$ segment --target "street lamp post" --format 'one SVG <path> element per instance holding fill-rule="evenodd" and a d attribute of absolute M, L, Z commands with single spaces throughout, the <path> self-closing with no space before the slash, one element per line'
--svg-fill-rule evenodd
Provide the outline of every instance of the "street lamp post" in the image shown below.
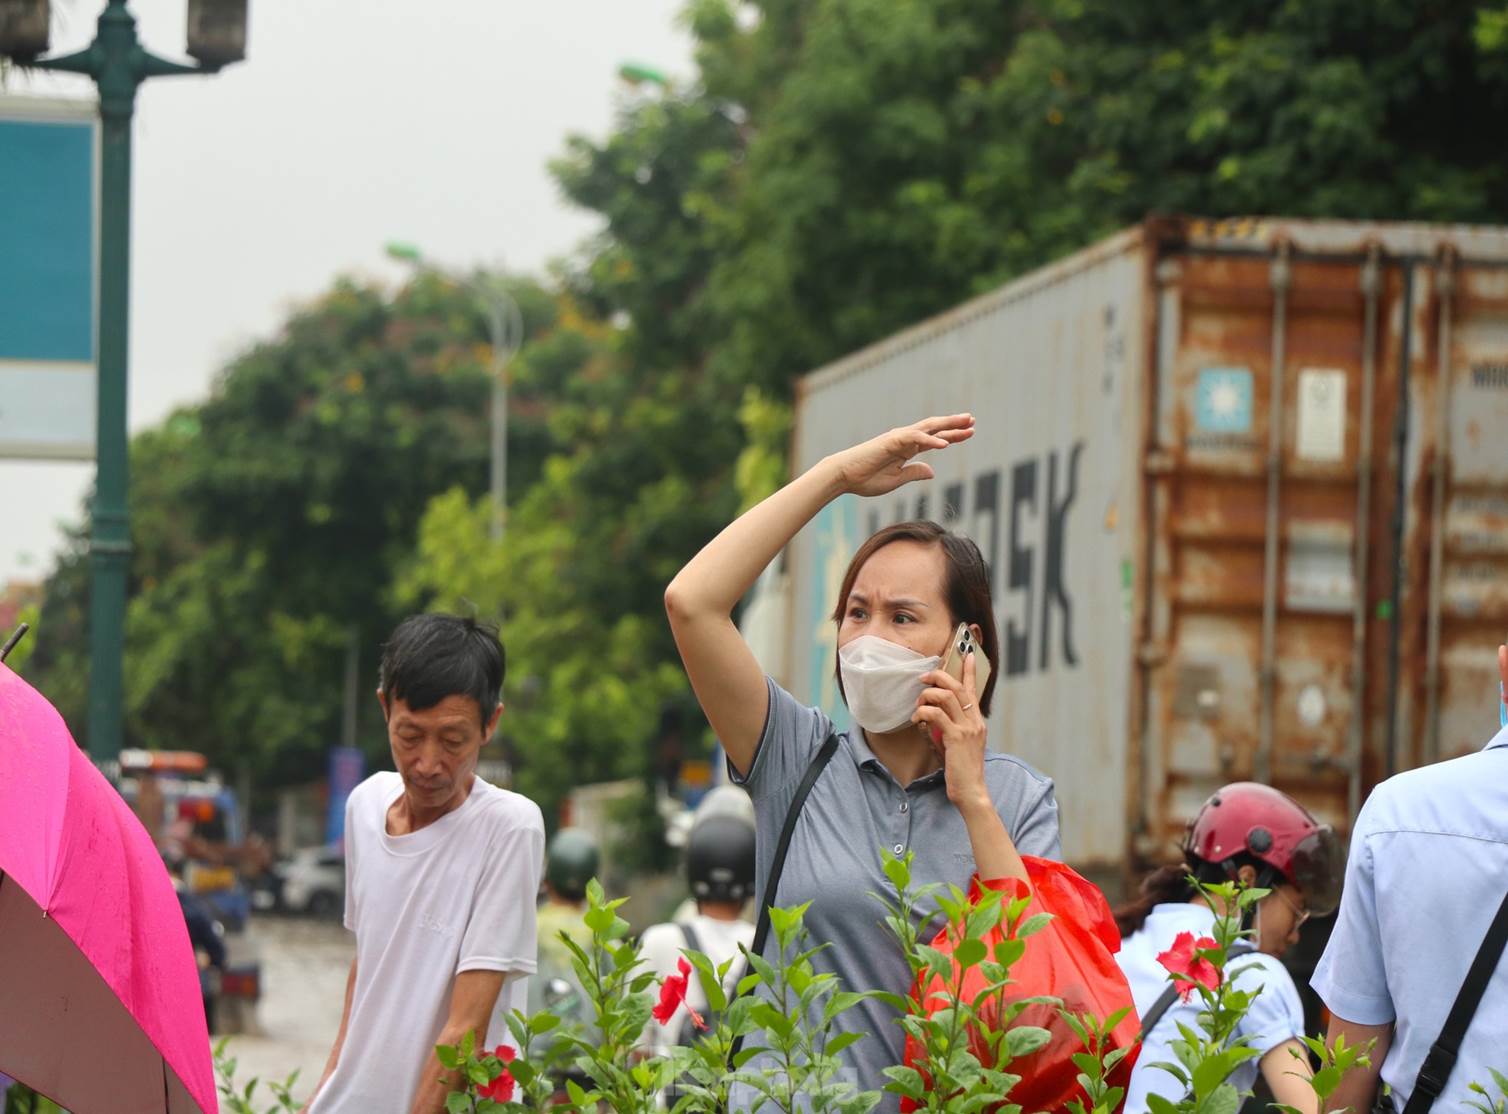
<path fill-rule="evenodd" d="M 495 282 L 477 277 L 467 283 L 487 313 L 491 350 L 490 535 L 493 541 L 501 541 L 505 531 L 507 480 L 507 425 L 508 403 L 507 368 L 523 341 L 523 324 L 521 312 L 515 300 Z M 424 270 L 434 270 L 417 248 L 407 244 L 391 243 L 386 250 L 390 257 Z"/>
<path fill-rule="evenodd" d="M 96 38 L 85 50 L 55 58 L 34 57 L 46 49 L 46 0 L 0 0 L 0 29 L 21 25 L 17 12 L 41 13 L 43 31 L 10 42 L 0 37 L 0 50 L 25 67 L 87 75 L 97 85 L 101 126 L 101 167 L 98 316 L 97 477 L 92 510 L 88 751 L 97 764 L 117 757 L 123 739 L 123 644 L 130 547 L 128 508 L 127 411 L 132 117 L 137 88 L 150 77 L 212 73 L 243 56 L 247 0 L 191 0 L 189 51 L 199 62 L 189 66 L 150 54 L 141 44 L 125 0 L 110 0 L 99 18 Z"/>
<path fill-rule="evenodd" d="M 502 541 L 506 522 L 508 385 L 507 380 L 507 366 L 522 341 L 523 326 L 519 308 L 512 297 L 492 283 L 481 283 L 487 290 L 481 293 L 488 310 L 491 351 L 491 441 L 490 479 L 491 507 L 490 535 L 494 542 Z"/>

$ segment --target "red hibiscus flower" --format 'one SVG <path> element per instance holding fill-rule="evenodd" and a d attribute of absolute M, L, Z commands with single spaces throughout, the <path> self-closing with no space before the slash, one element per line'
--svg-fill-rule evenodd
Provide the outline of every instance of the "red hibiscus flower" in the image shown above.
<path fill-rule="evenodd" d="M 1210 960 L 1199 953 L 1217 948 L 1217 941 L 1208 937 L 1202 937 L 1196 940 L 1192 932 L 1183 932 L 1176 937 L 1171 949 L 1157 956 L 1157 961 L 1174 976 L 1174 985 L 1186 1002 L 1197 985 L 1213 991 L 1221 984 L 1221 974 L 1219 970 Z"/>
<path fill-rule="evenodd" d="M 499 1075 L 489 1083 L 478 1087 L 479 1096 L 500 1103 L 511 1102 L 515 1088 L 515 1080 L 505 1066 Z M 500 1045 L 491 1054 L 504 1063 L 511 1063 L 517 1056 L 516 1050 L 510 1046 Z"/>
<path fill-rule="evenodd" d="M 652 1011 L 652 1017 L 662 1025 L 667 1024 L 678 1008 L 685 1003 L 689 978 L 692 969 L 688 960 L 683 956 L 678 963 L 678 972 L 667 975 L 661 984 L 659 1001 Z M 699 1029 L 706 1029 L 705 1020 L 687 1005 L 687 1010 L 694 1025 Z"/>

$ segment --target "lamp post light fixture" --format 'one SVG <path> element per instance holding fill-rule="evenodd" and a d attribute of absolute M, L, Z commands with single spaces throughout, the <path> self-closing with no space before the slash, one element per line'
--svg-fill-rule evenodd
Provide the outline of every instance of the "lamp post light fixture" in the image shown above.
<path fill-rule="evenodd" d="M 524 324 L 521 312 L 514 298 L 496 282 L 476 277 L 466 282 L 487 315 L 491 350 L 491 418 L 490 491 L 491 511 L 490 536 L 494 542 L 502 541 L 505 529 L 507 498 L 507 422 L 508 400 L 507 369 L 509 363 L 524 341 Z M 408 243 L 392 242 L 386 245 L 386 252 L 390 258 L 421 270 L 439 270 L 426 260 L 418 248 Z"/>
<path fill-rule="evenodd" d="M 205 66 L 217 68 L 245 59 L 248 17 L 247 0 L 189 0 L 187 14 L 186 52 Z"/>
<path fill-rule="evenodd" d="M 125 611 L 131 547 L 127 506 L 127 411 L 132 125 L 136 92 L 151 77 L 213 73 L 245 56 L 246 0 L 189 0 L 189 47 L 199 64 L 187 65 L 154 55 L 142 47 L 125 0 L 109 0 L 99 18 L 95 40 L 83 50 L 55 58 L 37 57 L 47 49 L 48 0 L 0 0 L 0 51 L 22 67 L 87 75 L 97 84 L 101 124 L 97 387 L 97 474 L 91 518 L 90 669 L 87 738 L 90 756 L 99 764 L 117 757 L 123 740 L 123 652 Z"/>
<path fill-rule="evenodd" d="M 0 0 L 0 54 L 23 63 L 45 52 L 49 47 L 50 9 L 48 0 Z"/>

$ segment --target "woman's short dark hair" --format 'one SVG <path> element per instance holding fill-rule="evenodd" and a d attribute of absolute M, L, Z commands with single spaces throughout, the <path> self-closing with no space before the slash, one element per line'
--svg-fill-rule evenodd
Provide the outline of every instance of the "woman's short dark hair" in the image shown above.
<path fill-rule="evenodd" d="M 846 613 L 848 599 L 861 568 L 873 554 L 885 546 L 898 541 L 909 541 L 940 547 L 945 567 L 943 593 L 954 624 L 963 623 L 977 624 L 981 628 L 980 648 L 991 666 L 990 676 L 978 698 L 980 713 L 988 716 L 992 695 L 998 678 L 999 648 L 991 594 L 989 569 L 976 543 L 967 537 L 952 533 L 937 523 L 929 520 L 914 520 L 900 523 L 881 529 L 864 542 L 855 553 L 844 575 L 832 619 L 840 626 Z M 838 687 L 842 694 L 841 669 L 838 669 Z"/>
<path fill-rule="evenodd" d="M 468 696 L 476 701 L 484 727 L 499 702 L 505 670 L 505 653 L 495 626 L 460 616 L 427 613 L 410 616 L 400 623 L 384 645 L 379 674 L 379 688 L 389 702 L 400 698 L 413 710 L 425 710 L 453 695 Z"/>

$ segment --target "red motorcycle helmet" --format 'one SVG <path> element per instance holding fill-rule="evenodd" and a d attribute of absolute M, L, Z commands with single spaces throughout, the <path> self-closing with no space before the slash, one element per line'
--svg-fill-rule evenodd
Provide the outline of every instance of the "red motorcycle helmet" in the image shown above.
<path fill-rule="evenodd" d="M 1338 907 L 1345 859 L 1332 827 L 1318 823 L 1311 814 L 1289 796 L 1265 784 L 1241 782 L 1224 786 L 1211 796 L 1189 824 L 1182 851 L 1206 863 L 1226 866 L 1227 873 L 1233 874 L 1240 864 L 1231 860 L 1244 856 L 1268 866 L 1302 891 L 1311 914 L 1325 917 Z"/>

